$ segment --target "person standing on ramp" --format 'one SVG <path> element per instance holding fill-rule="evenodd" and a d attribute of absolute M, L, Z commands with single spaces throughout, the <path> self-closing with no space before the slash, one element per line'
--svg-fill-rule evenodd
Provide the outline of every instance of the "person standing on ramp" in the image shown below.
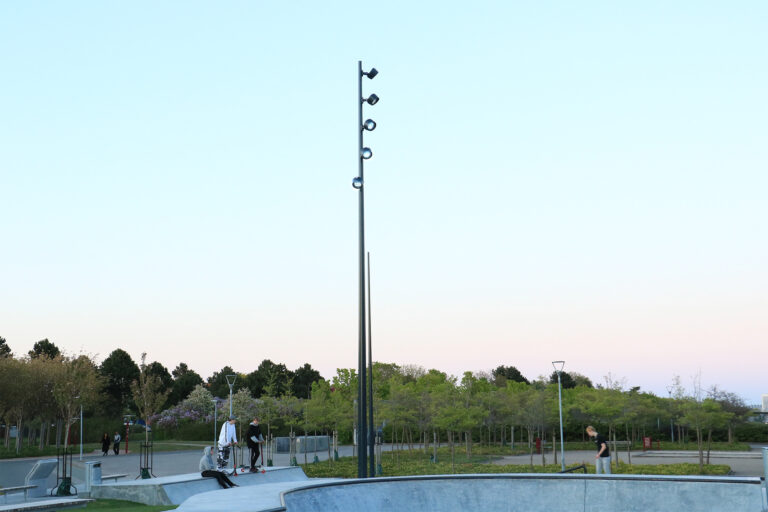
<path fill-rule="evenodd" d="M 252 422 L 249 425 L 247 433 L 247 445 L 250 450 L 250 471 L 255 472 L 259 467 L 257 464 L 260 451 L 260 445 L 263 441 L 263 436 L 259 425 L 259 421 L 258 417 L 254 417 Z"/>

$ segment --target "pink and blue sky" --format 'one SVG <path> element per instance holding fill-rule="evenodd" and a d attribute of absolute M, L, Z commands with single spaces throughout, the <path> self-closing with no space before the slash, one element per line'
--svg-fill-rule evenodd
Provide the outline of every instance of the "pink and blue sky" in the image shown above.
<path fill-rule="evenodd" d="M 469 5 L 426 2 L 29 2 L 13 0 L 0 3 L 0 242 L 0 333 L 16 353 L 25 353 L 37 339 L 48 338 L 70 353 L 87 352 L 101 360 L 117 346 L 174 368 L 181 360 L 205 376 L 226 365 L 248 373 L 265 357 L 294 369 L 308 361 L 326 377 L 357 364 L 357 196 L 350 182 L 357 173 L 356 61 L 381 72 L 364 86 L 382 99 L 365 113 L 379 124 L 365 139 L 375 155 L 366 165 L 367 238 L 372 261 L 374 360 L 421 365 L 455 374 L 514 364 L 529 378 L 551 373 L 554 359 L 600 383 L 607 373 L 662 396 L 676 374 L 690 387 L 693 375 L 756 404 L 768 389 L 764 375 L 768 342 L 768 125 L 767 6 L 766 2 L 480 2 Z"/>

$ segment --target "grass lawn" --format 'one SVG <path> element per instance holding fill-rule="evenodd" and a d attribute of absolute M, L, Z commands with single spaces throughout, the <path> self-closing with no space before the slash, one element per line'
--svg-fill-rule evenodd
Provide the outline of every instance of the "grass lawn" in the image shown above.
<path fill-rule="evenodd" d="M 158 512 L 176 509 L 177 505 L 167 506 L 152 506 L 128 501 L 100 499 L 90 503 L 86 506 L 86 510 L 90 511 L 107 510 L 119 510 L 122 512 Z"/>
<path fill-rule="evenodd" d="M 560 464 L 549 464 L 542 466 L 534 461 L 534 465 L 498 465 L 490 463 L 493 458 L 486 454 L 478 454 L 476 449 L 471 458 L 457 451 L 452 465 L 449 448 L 441 448 L 438 452 L 438 463 L 432 463 L 429 456 L 420 451 L 410 453 L 406 451 L 386 452 L 382 454 L 382 471 L 384 476 L 496 473 L 555 473 L 561 470 Z M 689 463 L 653 465 L 632 465 L 621 463 L 612 471 L 616 474 L 711 475 L 727 475 L 731 468 L 726 465 L 708 465 L 704 467 L 704 472 L 700 474 L 698 464 Z M 344 457 L 334 462 L 324 461 L 300 466 L 309 477 L 357 478 L 357 457 Z M 587 472 L 595 473 L 594 465 L 587 465 Z M 581 464 L 570 464 L 566 467 L 573 468 Z"/>

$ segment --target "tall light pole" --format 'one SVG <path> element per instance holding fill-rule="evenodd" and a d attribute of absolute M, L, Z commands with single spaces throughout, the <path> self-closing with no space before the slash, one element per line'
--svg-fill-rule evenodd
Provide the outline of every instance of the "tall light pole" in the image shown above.
<path fill-rule="evenodd" d="M 562 387 L 561 382 L 561 373 L 563 370 L 565 362 L 563 361 L 553 361 L 552 364 L 557 374 L 558 380 L 559 413 L 560 427 L 560 434 L 561 456 L 561 467 L 562 471 L 565 471 L 564 446 L 563 428 L 562 405 L 562 395 L 561 391 Z"/>
<path fill-rule="evenodd" d="M 213 442 L 214 446 L 218 449 L 217 436 L 217 410 L 218 400 L 214 399 L 210 401 L 212 401 L 214 408 L 214 433 Z"/>
<path fill-rule="evenodd" d="M 370 251 L 367 254 L 367 298 L 368 320 L 368 393 L 369 433 L 368 444 L 369 451 L 368 455 L 369 459 L 369 476 L 375 476 L 375 444 L 374 429 L 375 427 L 373 409 L 373 378 L 372 355 L 371 298 L 370 265 Z"/>
<path fill-rule="evenodd" d="M 362 91 L 362 83 L 364 75 L 372 80 L 379 72 L 374 68 L 367 72 L 362 70 L 362 61 L 358 61 L 358 92 L 356 101 L 358 109 L 358 150 L 359 174 L 353 181 L 353 187 L 359 191 L 359 317 L 358 398 L 358 478 L 365 478 L 367 474 L 368 441 L 369 433 L 367 417 L 366 398 L 367 367 L 366 354 L 366 315 L 365 306 L 366 302 L 365 289 L 365 239 L 364 216 L 364 161 L 372 157 L 372 151 L 363 145 L 363 132 L 375 130 L 376 124 L 371 118 L 363 122 L 363 104 L 375 105 L 379 100 L 378 96 L 374 93 L 364 99 Z"/>
<path fill-rule="evenodd" d="M 674 443 L 674 424 L 672 416 L 670 419 L 670 424 L 671 442 Z M 671 403 L 671 395 L 673 388 L 672 386 L 667 386 L 667 389 L 670 400 L 670 405 Z"/>
<path fill-rule="evenodd" d="M 83 407 L 81 402 L 80 407 L 80 455 L 79 460 L 83 460 Z"/>
<path fill-rule="evenodd" d="M 233 387 L 236 380 L 237 375 L 226 375 L 226 379 L 229 387 L 230 392 L 229 401 L 229 416 L 231 417 L 233 414 L 233 406 L 232 402 L 233 394 Z"/>

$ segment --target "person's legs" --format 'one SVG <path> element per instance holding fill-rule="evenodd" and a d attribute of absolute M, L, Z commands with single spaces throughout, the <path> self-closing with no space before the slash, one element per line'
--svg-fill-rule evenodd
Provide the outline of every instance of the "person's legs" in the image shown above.
<path fill-rule="evenodd" d="M 234 483 L 228 478 L 228 477 L 226 474 L 222 473 L 221 472 L 221 476 L 224 481 L 231 487 L 234 487 L 238 485 Z"/>
<path fill-rule="evenodd" d="M 598 475 L 602 473 L 602 458 L 596 458 L 595 460 L 595 464 L 596 474 L 598 474 Z"/>
<path fill-rule="evenodd" d="M 603 468 L 603 473 L 606 474 L 611 474 L 611 458 L 610 456 L 608 457 L 601 457 L 600 460 L 602 464 Z"/>
<path fill-rule="evenodd" d="M 259 454 L 259 450 L 258 446 L 257 446 L 250 448 L 250 469 L 254 471 L 257 465 Z"/>
<path fill-rule="evenodd" d="M 220 449 L 218 453 L 217 462 L 218 469 L 225 469 L 228 465 L 230 450 L 229 445 Z"/>
<path fill-rule="evenodd" d="M 201 476 L 206 477 L 211 477 L 215 478 L 220 486 L 225 489 L 229 488 L 229 485 L 227 484 L 225 475 L 217 471 L 209 470 L 205 470 L 201 472 Z"/>

